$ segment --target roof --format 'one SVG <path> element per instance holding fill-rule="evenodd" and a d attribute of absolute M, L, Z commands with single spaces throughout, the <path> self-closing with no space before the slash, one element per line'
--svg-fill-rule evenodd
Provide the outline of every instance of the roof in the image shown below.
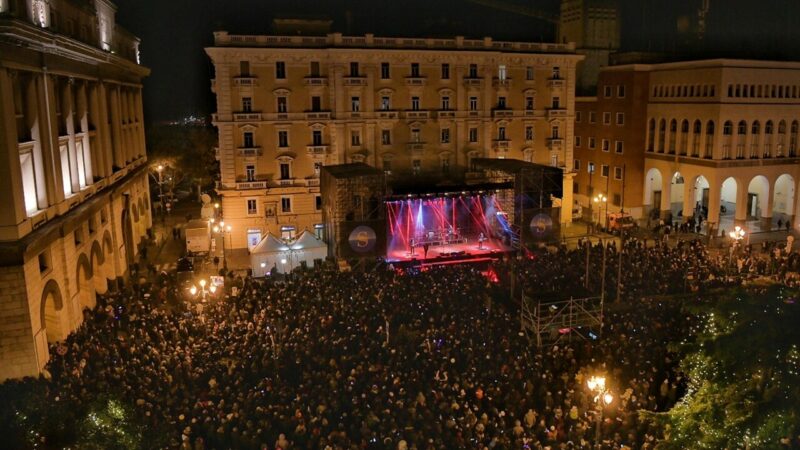
<path fill-rule="evenodd" d="M 335 178 L 351 178 L 363 176 L 383 176 L 383 171 L 363 163 L 351 163 L 347 164 L 324 166 L 322 167 L 322 171 L 326 172 Z"/>
<path fill-rule="evenodd" d="M 268 253 L 286 251 L 290 248 L 283 242 L 270 233 L 266 233 L 268 234 L 251 250 L 251 254 L 262 253 Z"/>
<path fill-rule="evenodd" d="M 524 170 L 531 171 L 536 170 L 544 172 L 551 172 L 560 176 L 564 173 L 561 168 L 528 162 L 516 159 L 482 158 L 474 158 L 472 161 L 476 168 L 490 170 L 500 170 L 511 174 L 520 172 Z"/>
<path fill-rule="evenodd" d="M 315 248 L 323 248 L 328 246 L 325 243 L 316 237 L 312 232 L 306 230 L 290 245 L 291 249 L 295 250 Z"/>

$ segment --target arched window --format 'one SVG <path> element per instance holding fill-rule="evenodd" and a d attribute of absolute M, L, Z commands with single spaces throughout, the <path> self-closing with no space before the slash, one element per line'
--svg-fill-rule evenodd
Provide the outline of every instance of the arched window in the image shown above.
<path fill-rule="evenodd" d="M 688 120 L 684 119 L 681 124 L 681 132 L 680 151 L 681 155 L 687 155 L 688 149 L 688 142 L 689 124 Z"/>
<path fill-rule="evenodd" d="M 660 123 L 659 124 L 659 135 L 658 152 L 663 153 L 665 149 L 666 122 L 665 119 L 661 119 Z"/>
<path fill-rule="evenodd" d="M 669 154 L 675 154 L 676 148 L 677 123 L 676 119 L 672 119 L 670 123 L 670 127 L 669 150 Z"/>
<path fill-rule="evenodd" d="M 780 120 L 778 127 L 778 135 L 776 151 L 778 157 L 784 156 L 785 141 L 786 133 L 786 123 L 784 120 Z"/>
<path fill-rule="evenodd" d="M 693 126 L 692 149 L 692 157 L 699 157 L 699 152 L 701 135 L 702 131 L 702 124 L 699 120 L 695 120 Z"/>
<path fill-rule="evenodd" d="M 747 131 L 747 122 L 742 120 L 738 123 L 737 130 L 736 156 L 738 160 L 744 158 L 745 146 L 745 142 Z"/>
<path fill-rule="evenodd" d="M 770 158 L 772 154 L 772 143 L 774 128 L 773 122 L 770 120 L 765 123 L 764 134 L 763 158 Z"/>
<path fill-rule="evenodd" d="M 760 131 L 760 122 L 756 120 L 753 123 L 751 127 L 751 143 L 750 158 L 758 158 L 759 151 Z"/>
<path fill-rule="evenodd" d="M 789 157 L 793 157 L 797 156 L 798 129 L 799 125 L 797 120 L 792 122 L 791 131 L 789 145 Z"/>
<path fill-rule="evenodd" d="M 655 126 L 655 119 L 651 118 L 649 122 L 648 131 L 648 148 L 647 146 L 648 151 L 653 152 L 654 150 L 655 135 L 656 131 Z"/>
<path fill-rule="evenodd" d="M 747 125 L 745 121 L 740 121 L 738 124 L 737 130 L 737 134 L 741 136 L 741 135 L 745 135 L 747 132 Z"/>
<path fill-rule="evenodd" d="M 712 158 L 713 154 L 714 139 L 715 127 L 714 121 L 708 120 L 706 127 L 706 139 L 705 152 L 704 157 L 709 159 Z"/>
<path fill-rule="evenodd" d="M 732 135 L 732 122 L 730 121 L 726 121 L 723 126 L 723 135 L 727 136 Z"/>

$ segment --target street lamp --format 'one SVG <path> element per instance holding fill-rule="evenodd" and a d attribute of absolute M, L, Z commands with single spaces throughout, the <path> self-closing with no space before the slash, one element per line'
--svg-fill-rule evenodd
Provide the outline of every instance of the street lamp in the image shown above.
<path fill-rule="evenodd" d="M 225 225 L 225 221 L 220 221 L 219 225 L 214 225 L 213 229 L 214 233 L 218 233 L 222 234 L 223 238 L 222 246 L 223 256 L 223 267 L 227 268 L 226 254 L 225 250 L 226 238 L 226 234 L 230 236 L 232 229 L 231 225 Z M 212 221 L 213 224 L 213 218 Z"/>
<path fill-rule="evenodd" d="M 604 407 L 611 404 L 614 400 L 614 396 L 610 391 L 606 389 L 606 378 L 602 376 L 592 376 L 587 381 L 587 385 L 590 391 L 597 394 L 595 395 L 594 400 L 597 406 L 597 420 L 595 440 L 595 445 L 599 444 L 601 437 L 601 426 L 603 418 Z"/>
<path fill-rule="evenodd" d="M 737 225 L 734 230 L 729 232 L 729 237 L 733 240 L 733 244 L 731 248 L 730 255 L 730 265 L 734 265 L 734 254 L 738 251 L 741 244 L 742 239 L 744 239 L 746 232 L 742 227 Z"/>
<path fill-rule="evenodd" d="M 602 208 L 605 204 L 606 212 L 607 214 L 607 200 L 608 200 L 606 196 L 602 194 L 599 194 L 593 198 L 593 202 L 598 204 L 598 222 L 600 222 L 600 208 Z M 604 223 L 604 227 L 608 228 L 607 227 L 607 223 Z"/>
<path fill-rule="evenodd" d="M 199 282 L 200 286 L 200 290 L 194 285 L 191 286 L 189 290 L 191 295 L 194 297 L 199 293 L 201 294 L 201 299 L 204 303 L 208 294 L 212 295 L 216 292 L 217 286 L 213 284 L 210 285 L 208 289 L 206 289 L 207 281 L 208 280 L 202 279 Z"/>

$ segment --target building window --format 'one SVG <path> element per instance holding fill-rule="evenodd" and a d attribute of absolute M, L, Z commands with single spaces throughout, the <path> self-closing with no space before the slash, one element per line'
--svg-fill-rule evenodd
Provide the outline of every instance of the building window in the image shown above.
<path fill-rule="evenodd" d="M 613 204 L 616 206 L 620 206 L 621 202 L 621 195 L 617 193 L 613 194 Z"/>
<path fill-rule="evenodd" d="M 420 98 L 416 96 L 412 96 L 414 97 L 411 97 L 411 109 L 414 111 L 419 111 L 420 107 Z"/>
<path fill-rule="evenodd" d="M 285 148 L 289 146 L 288 139 L 288 131 L 284 130 L 279 130 L 278 133 L 278 147 L 283 148 Z"/>
<path fill-rule="evenodd" d="M 322 131 L 320 130 L 313 130 L 312 133 L 312 144 L 315 146 L 322 146 L 323 144 L 323 140 Z"/>
<path fill-rule="evenodd" d="M 596 123 L 596 112 L 594 111 L 590 111 L 589 114 L 589 123 L 592 124 Z"/>
<path fill-rule="evenodd" d="M 596 139 L 593 137 L 589 137 L 588 140 L 588 148 L 591 149 L 595 149 L 596 147 Z"/>
<path fill-rule="evenodd" d="M 606 139 L 602 139 L 601 144 L 601 150 L 604 152 L 609 152 L 610 150 L 610 141 Z"/>
<path fill-rule="evenodd" d="M 442 96 L 441 99 L 441 110 L 445 111 L 450 110 L 450 97 L 448 96 Z"/>
<path fill-rule="evenodd" d="M 352 96 L 354 97 L 351 97 L 351 111 L 354 112 L 359 112 L 360 110 L 360 97 L 356 96 Z"/>
<path fill-rule="evenodd" d="M 470 143 L 477 143 L 478 141 L 478 129 L 476 128 L 469 128 L 468 137 Z"/>
<path fill-rule="evenodd" d="M 322 209 L 322 197 L 319 195 L 315 195 L 315 211 L 321 211 Z"/>
<path fill-rule="evenodd" d="M 242 111 L 246 113 L 251 112 L 252 110 L 252 98 L 250 97 L 243 97 L 242 100 Z"/>
<path fill-rule="evenodd" d="M 350 62 L 350 77 L 358 77 L 359 75 L 359 63 L 357 62 Z"/>
<path fill-rule="evenodd" d="M 556 124 L 551 126 L 551 138 L 554 139 L 559 139 L 560 137 L 560 130 L 559 125 Z"/>
<path fill-rule="evenodd" d="M 551 160 L 550 165 L 553 167 L 557 167 L 558 165 L 558 154 L 556 153 L 552 153 L 551 156 Z"/>
<path fill-rule="evenodd" d="M 319 96 L 312 96 L 311 99 L 311 109 L 313 112 L 317 112 L 321 111 L 321 97 Z"/>
<path fill-rule="evenodd" d="M 615 153 L 620 154 L 622 154 L 624 150 L 624 145 L 623 141 L 615 141 Z"/>
<path fill-rule="evenodd" d="M 535 109 L 534 98 L 533 96 L 529 96 L 525 97 L 525 110 L 528 111 L 532 111 Z"/>
<path fill-rule="evenodd" d="M 390 97 L 388 96 L 382 96 L 381 98 L 380 109 L 386 111 L 391 109 L 391 104 Z"/>
<path fill-rule="evenodd" d="M 291 197 L 281 197 L 281 211 L 284 213 L 291 213 L 292 211 L 292 204 Z"/>
<path fill-rule="evenodd" d="M 383 169 L 385 174 L 390 175 L 391 173 L 392 168 L 391 163 L 391 159 L 387 158 L 383 158 Z"/>
<path fill-rule="evenodd" d="M 624 113 L 620 112 L 616 113 L 616 125 L 624 125 L 625 121 L 625 117 Z"/>
<path fill-rule="evenodd" d="M 295 235 L 296 228 L 293 226 L 281 226 L 281 239 L 285 241 L 290 241 L 294 239 Z"/>
<path fill-rule="evenodd" d="M 381 79 L 389 79 L 391 78 L 390 71 L 390 65 L 388 62 L 385 62 L 381 63 Z"/>
<path fill-rule="evenodd" d="M 579 136 L 575 136 L 574 139 L 575 147 L 581 147 L 581 137 Z"/>
<path fill-rule="evenodd" d="M 604 97 L 607 98 L 611 98 L 613 93 L 613 89 L 612 86 L 608 85 L 607 85 L 605 86 L 604 87 Z"/>
<path fill-rule="evenodd" d="M 412 162 L 412 173 L 415 175 L 419 175 L 421 171 L 421 160 L 415 158 Z"/>
<path fill-rule="evenodd" d="M 257 200 L 253 199 L 248 199 L 246 200 L 247 210 L 247 214 L 250 215 L 255 215 L 258 213 L 257 206 Z"/>
<path fill-rule="evenodd" d="M 625 85 L 618 85 L 617 88 L 617 97 L 621 98 L 625 98 L 626 94 L 626 92 Z"/>
<path fill-rule="evenodd" d="M 77 247 L 81 245 L 84 241 L 83 230 L 80 228 L 76 228 L 73 234 L 74 245 Z"/>
<path fill-rule="evenodd" d="M 445 63 L 441 65 L 441 79 L 445 80 L 450 78 L 450 65 L 446 63 Z"/>
<path fill-rule="evenodd" d="M 499 65 L 498 70 L 498 79 L 501 80 L 506 80 L 507 78 L 507 69 L 505 65 Z"/>
<path fill-rule="evenodd" d="M 291 171 L 290 164 L 288 163 L 280 163 L 280 179 L 282 180 L 286 180 L 291 179 Z"/>
<path fill-rule="evenodd" d="M 534 67 L 532 66 L 526 66 L 526 80 L 534 80 Z"/>
<path fill-rule="evenodd" d="M 355 147 L 357 147 L 361 145 L 360 135 L 360 131 L 358 130 L 351 130 L 351 145 Z"/>
<path fill-rule="evenodd" d="M 478 98 L 474 96 L 470 96 L 472 97 L 469 97 L 469 110 L 472 111 L 476 111 L 478 108 Z"/>
<path fill-rule="evenodd" d="M 576 111 L 575 114 L 575 122 L 577 123 L 581 123 L 582 118 L 582 114 L 581 111 Z"/>
<path fill-rule="evenodd" d="M 411 63 L 411 75 L 409 75 L 413 78 L 417 78 L 420 77 L 420 68 L 419 63 Z"/>
<path fill-rule="evenodd" d="M 448 158 L 442 158 L 441 161 L 441 172 L 446 175 L 449 174 L 450 170 L 450 159 Z"/>
<path fill-rule="evenodd" d="M 421 142 L 421 138 L 420 131 L 418 128 L 413 128 L 410 130 L 411 136 L 411 142 L 415 143 L 419 143 Z"/>
<path fill-rule="evenodd" d="M 615 180 L 622 180 L 623 176 L 623 168 L 618 166 L 614 168 L 614 176 Z"/>
<path fill-rule="evenodd" d="M 381 144 L 384 145 L 391 145 L 391 130 L 387 129 L 383 129 L 382 131 L 381 129 Z"/>
<path fill-rule="evenodd" d="M 240 76 L 243 77 L 249 77 L 250 75 L 250 65 L 249 61 L 240 61 Z"/>
<path fill-rule="evenodd" d="M 498 103 L 497 105 L 498 109 L 506 109 L 506 97 L 502 96 L 498 97 Z"/>
<path fill-rule="evenodd" d="M 317 61 L 311 61 L 310 64 L 310 77 L 319 77 L 320 75 L 320 63 Z"/>
<path fill-rule="evenodd" d="M 254 143 L 254 136 L 253 132 L 248 131 L 243 133 L 243 146 L 246 148 L 252 148 L 255 146 Z"/>
<path fill-rule="evenodd" d="M 604 177 L 608 177 L 609 175 L 609 166 L 604 164 L 602 165 L 601 166 L 601 176 Z"/>
<path fill-rule="evenodd" d="M 478 76 L 478 65 L 476 64 L 470 64 L 469 67 L 469 73 L 468 77 L 471 78 L 477 78 Z"/>
<path fill-rule="evenodd" d="M 575 159 L 574 162 L 574 169 L 575 171 L 579 171 L 580 169 L 580 161 L 579 159 Z"/>
<path fill-rule="evenodd" d="M 445 144 L 450 143 L 450 129 L 448 128 L 443 128 L 440 133 L 440 137 L 441 143 Z"/>
<path fill-rule="evenodd" d="M 560 109 L 560 97 L 556 96 L 552 97 L 552 109 Z"/>
<path fill-rule="evenodd" d="M 44 274 L 50 270 L 52 264 L 51 259 L 50 250 L 48 249 L 38 255 L 38 260 L 40 273 Z"/>
<path fill-rule="evenodd" d="M 555 79 L 559 79 L 561 78 L 560 73 L 560 67 L 558 66 L 554 66 L 552 70 L 552 78 Z"/>
<path fill-rule="evenodd" d="M 507 139 L 506 134 L 506 127 L 502 126 L 498 127 L 498 140 L 505 140 Z"/>
<path fill-rule="evenodd" d="M 255 181 L 255 165 L 251 164 L 247 164 L 245 169 L 246 177 L 246 181 L 250 182 Z"/>
<path fill-rule="evenodd" d="M 286 69 L 285 62 L 281 61 L 277 61 L 279 62 L 276 62 L 275 71 L 275 75 L 276 79 L 285 79 L 286 77 Z"/>
<path fill-rule="evenodd" d="M 587 172 L 591 174 L 593 174 L 595 171 L 595 165 L 593 162 L 589 162 L 587 166 Z"/>
<path fill-rule="evenodd" d="M 603 124 L 606 125 L 610 125 L 611 123 L 611 113 L 609 112 L 603 112 Z"/>
<path fill-rule="evenodd" d="M 320 175 L 321 169 L 323 165 L 321 162 L 314 162 L 314 175 L 317 177 L 321 176 Z"/>
<path fill-rule="evenodd" d="M 277 97 L 277 112 L 280 113 L 286 113 L 288 110 L 287 102 L 287 98 L 283 96 L 279 97 Z"/>
<path fill-rule="evenodd" d="M 528 141 L 532 141 L 534 138 L 534 127 L 532 126 L 526 126 L 525 129 L 525 139 Z"/>

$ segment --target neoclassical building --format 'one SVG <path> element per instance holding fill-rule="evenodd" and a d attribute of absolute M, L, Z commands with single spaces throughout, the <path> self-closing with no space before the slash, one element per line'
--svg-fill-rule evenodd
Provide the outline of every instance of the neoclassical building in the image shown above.
<path fill-rule="evenodd" d="M 477 175 L 469 169 L 472 157 L 514 158 L 560 167 L 565 171 L 564 204 L 572 204 L 572 145 L 576 64 L 583 57 L 575 53 L 574 44 L 547 44 L 463 39 L 387 38 L 370 35 L 354 37 L 334 33 L 323 36 L 234 35 L 217 31 L 214 46 L 206 49 L 216 69 L 211 89 L 217 95 L 217 112 L 212 119 L 219 131 L 220 189 L 225 221 L 233 225 L 232 248 L 251 248 L 268 232 L 288 239 L 305 229 L 321 229 L 320 166 L 361 161 L 384 170 L 391 180 L 440 179 L 464 180 Z M 571 221 L 570 208 L 563 208 L 562 222 Z"/>
<path fill-rule="evenodd" d="M 708 209 L 708 220 L 714 227 L 729 230 L 735 225 L 742 225 L 751 230 L 767 228 L 779 219 L 785 223 L 788 219 L 796 228 L 798 201 L 796 193 L 800 176 L 800 158 L 798 154 L 798 129 L 800 121 L 800 63 L 738 60 L 706 60 L 655 65 L 650 67 L 649 94 L 646 131 L 643 203 L 646 209 L 659 209 L 663 215 L 688 217 L 697 206 Z"/>
<path fill-rule="evenodd" d="M 151 225 L 142 110 L 141 81 L 150 71 L 138 64 L 138 40 L 115 24 L 115 5 L 105 0 L 0 0 L 0 380 L 38 374 L 49 360 L 48 344 L 63 339 L 83 322 L 83 308 L 95 306 L 95 294 L 107 291 L 110 282 L 126 276 L 139 244 Z"/>

